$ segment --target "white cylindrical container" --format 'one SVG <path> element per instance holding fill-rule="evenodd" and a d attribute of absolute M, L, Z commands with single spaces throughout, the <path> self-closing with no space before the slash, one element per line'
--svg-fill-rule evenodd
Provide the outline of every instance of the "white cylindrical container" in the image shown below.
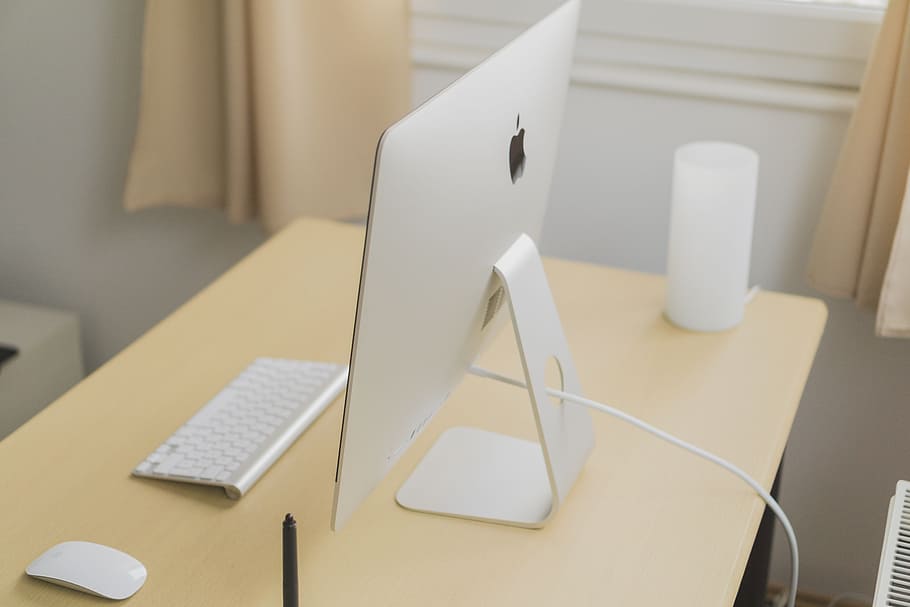
<path fill-rule="evenodd" d="M 693 142 L 680 147 L 675 151 L 667 275 L 666 315 L 674 323 L 684 328 L 699 331 L 719 331 L 731 328 L 740 323 L 743 317 L 748 280 L 759 158 L 753 150 L 740 145 L 722 142 Z"/>

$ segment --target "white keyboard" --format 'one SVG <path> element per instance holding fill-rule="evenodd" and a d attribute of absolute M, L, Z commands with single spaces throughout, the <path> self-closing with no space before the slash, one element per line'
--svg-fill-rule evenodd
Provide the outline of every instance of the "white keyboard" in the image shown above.
<path fill-rule="evenodd" d="M 244 495 L 300 434 L 308 428 L 345 387 L 348 370 L 345 365 L 270 358 L 258 358 L 233 380 L 158 448 L 132 471 L 137 476 L 223 487 L 229 497 L 236 499 Z"/>

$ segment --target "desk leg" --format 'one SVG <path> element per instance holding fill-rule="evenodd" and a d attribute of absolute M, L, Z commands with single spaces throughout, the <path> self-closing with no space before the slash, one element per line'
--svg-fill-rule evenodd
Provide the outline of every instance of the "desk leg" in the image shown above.
<path fill-rule="evenodd" d="M 733 607 L 762 607 L 765 603 L 771 556 L 773 534 L 776 521 L 773 512 L 766 506 Z M 782 459 L 771 489 L 771 495 L 778 500 L 783 461 Z"/>

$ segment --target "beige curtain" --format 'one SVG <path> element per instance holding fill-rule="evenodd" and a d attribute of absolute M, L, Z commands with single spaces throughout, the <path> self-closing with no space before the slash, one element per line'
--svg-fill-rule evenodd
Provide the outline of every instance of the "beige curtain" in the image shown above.
<path fill-rule="evenodd" d="M 850 124 L 817 230 L 810 259 L 809 278 L 814 287 L 831 295 L 856 299 L 858 306 L 866 308 L 878 307 L 876 332 L 881 335 L 910 337 L 910 199 L 907 194 L 908 171 L 910 167 L 910 27 L 908 11 L 910 0 L 890 0 L 863 82 L 858 103 Z"/>
<path fill-rule="evenodd" d="M 344 218 L 363 216 L 367 206 L 376 142 L 383 129 L 407 112 L 410 101 L 406 0 L 148 0 L 144 33 L 142 88 L 139 119 L 124 197 L 127 210 L 167 205 L 223 209 L 231 221 L 242 222 L 258 216 L 267 230 L 275 231 L 299 215 Z"/>
<path fill-rule="evenodd" d="M 877 330 L 880 335 L 892 337 L 910 337 L 910 179 L 908 179 L 907 189 L 904 195 L 898 225 L 882 288 L 877 315 Z"/>

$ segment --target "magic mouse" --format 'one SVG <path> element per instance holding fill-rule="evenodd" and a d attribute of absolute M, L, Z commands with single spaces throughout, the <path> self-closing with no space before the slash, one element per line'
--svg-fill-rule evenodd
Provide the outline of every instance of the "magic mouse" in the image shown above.
<path fill-rule="evenodd" d="M 55 545 L 37 558 L 26 568 L 26 573 L 30 576 L 69 588 L 109 599 L 121 600 L 130 597 L 142 587 L 147 577 L 147 572 L 144 565 L 128 554 L 110 547 L 90 542 L 78 541 L 70 541 Z"/>

